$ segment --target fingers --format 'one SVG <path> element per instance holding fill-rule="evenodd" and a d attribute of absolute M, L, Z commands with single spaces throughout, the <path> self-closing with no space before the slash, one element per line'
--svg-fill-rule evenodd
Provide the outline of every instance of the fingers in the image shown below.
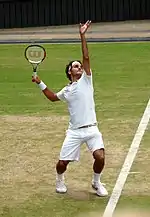
<path fill-rule="evenodd" d="M 32 77 L 32 82 L 36 82 L 36 81 L 34 77 Z"/>
<path fill-rule="evenodd" d="M 36 77 L 32 76 L 32 82 L 36 82 L 35 78 Z"/>
<path fill-rule="evenodd" d="M 87 21 L 85 21 L 87 22 L 83 24 L 81 23 L 79 24 L 80 34 L 85 34 L 85 33 L 89 27 L 91 23 L 91 21 L 89 20 Z"/>
<path fill-rule="evenodd" d="M 32 82 L 34 82 L 39 83 L 40 81 L 39 77 L 37 76 L 32 76 Z"/>
<path fill-rule="evenodd" d="M 91 24 L 91 21 L 89 20 L 84 24 L 88 26 Z"/>
<path fill-rule="evenodd" d="M 85 24 L 80 23 L 80 25 L 79 23 L 80 27 L 85 25 L 88 26 L 91 24 L 91 20 L 88 20 L 88 22 L 87 20 Z"/>

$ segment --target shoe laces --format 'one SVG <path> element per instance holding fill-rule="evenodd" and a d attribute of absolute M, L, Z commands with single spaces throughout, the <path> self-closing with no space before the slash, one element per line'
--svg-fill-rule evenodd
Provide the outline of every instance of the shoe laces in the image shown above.
<path fill-rule="evenodd" d="M 60 187 L 64 187 L 65 185 L 64 180 L 57 180 L 57 185 Z"/>

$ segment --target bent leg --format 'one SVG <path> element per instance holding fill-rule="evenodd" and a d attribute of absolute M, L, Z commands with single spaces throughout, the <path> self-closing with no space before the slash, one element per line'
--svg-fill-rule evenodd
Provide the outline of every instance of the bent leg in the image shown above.
<path fill-rule="evenodd" d="M 104 187 L 100 181 L 100 179 L 101 173 L 104 167 L 105 161 L 105 154 L 104 145 L 102 137 L 102 135 L 99 131 L 98 128 L 95 128 L 95 132 L 94 132 L 93 133 L 91 138 L 87 141 L 87 145 L 90 151 L 92 152 L 94 160 L 93 169 L 94 173 L 93 175 L 92 186 L 96 191 L 97 189 L 97 195 L 100 196 L 107 196 L 108 194 L 107 190 Z M 93 132 L 94 130 L 93 128 Z"/>
<path fill-rule="evenodd" d="M 56 165 L 56 169 L 57 173 L 56 178 L 56 192 L 59 193 L 65 193 L 67 192 L 67 188 L 64 181 L 64 172 L 66 171 L 67 167 L 67 166 L 69 163 L 69 161 L 67 161 L 59 160 Z"/>
<path fill-rule="evenodd" d="M 66 171 L 68 163 L 72 161 L 78 161 L 79 159 L 80 151 L 81 139 L 79 138 L 77 133 L 72 130 L 68 130 L 67 133 L 66 137 L 63 143 L 60 154 L 59 160 L 56 165 L 57 176 L 56 177 L 56 192 L 60 193 L 64 193 L 68 190 L 67 189 L 64 182 L 64 172 Z"/>
<path fill-rule="evenodd" d="M 103 140 L 102 135 L 99 131 L 97 127 L 92 127 L 94 128 L 89 130 L 91 130 L 91 136 L 87 141 L 87 145 L 93 156 L 94 160 L 93 169 L 94 173 L 94 177 L 93 177 L 95 182 L 98 182 L 100 178 L 100 175 L 104 167 L 105 159 L 104 143 Z"/>
<path fill-rule="evenodd" d="M 107 190 L 105 188 L 100 181 L 100 175 L 104 167 L 105 161 L 105 154 L 104 149 L 99 149 L 93 152 L 93 156 L 95 160 L 93 165 L 94 177 L 93 175 L 92 187 L 95 189 L 98 196 L 107 196 L 108 194 Z"/>
<path fill-rule="evenodd" d="M 101 149 L 95 150 L 93 153 L 93 157 L 95 160 L 93 166 L 93 171 L 98 174 L 100 174 L 102 171 L 104 167 L 105 161 L 105 153 L 103 148 Z"/>
<path fill-rule="evenodd" d="M 68 165 L 70 161 L 60 160 L 59 160 L 56 165 L 56 170 L 58 174 L 62 174 L 66 171 L 67 167 L 67 165 Z"/>

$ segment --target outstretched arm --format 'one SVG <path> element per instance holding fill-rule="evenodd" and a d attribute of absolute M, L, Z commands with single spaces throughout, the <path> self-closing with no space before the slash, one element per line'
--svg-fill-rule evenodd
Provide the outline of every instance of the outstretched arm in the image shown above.
<path fill-rule="evenodd" d="M 88 20 L 85 24 L 81 24 L 80 22 L 80 27 L 79 29 L 81 41 L 82 50 L 83 60 L 83 67 L 87 75 L 91 75 L 90 64 L 90 60 L 89 55 L 88 48 L 85 36 L 85 34 L 91 23 L 92 22 Z"/>
<path fill-rule="evenodd" d="M 54 102 L 55 101 L 59 101 L 59 99 L 56 94 L 57 93 L 55 93 L 48 89 L 46 85 L 42 82 L 38 76 L 36 78 L 32 78 L 32 82 L 34 82 L 38 84 L 43 93 L 50 101 Z"/>

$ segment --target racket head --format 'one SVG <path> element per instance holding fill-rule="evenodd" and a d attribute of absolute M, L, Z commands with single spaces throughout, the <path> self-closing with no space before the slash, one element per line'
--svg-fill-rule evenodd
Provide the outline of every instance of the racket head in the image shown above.
<path fill-rule="evenodd" d="M 46 51 L 44 47 L 40 45 L 30 45 L 26 47 L 25 51 L 24 55 L 25 53 L 25 58 L 32 64 L 38 64 L 40 63 L 45 59 L 46 55 Z"/>

